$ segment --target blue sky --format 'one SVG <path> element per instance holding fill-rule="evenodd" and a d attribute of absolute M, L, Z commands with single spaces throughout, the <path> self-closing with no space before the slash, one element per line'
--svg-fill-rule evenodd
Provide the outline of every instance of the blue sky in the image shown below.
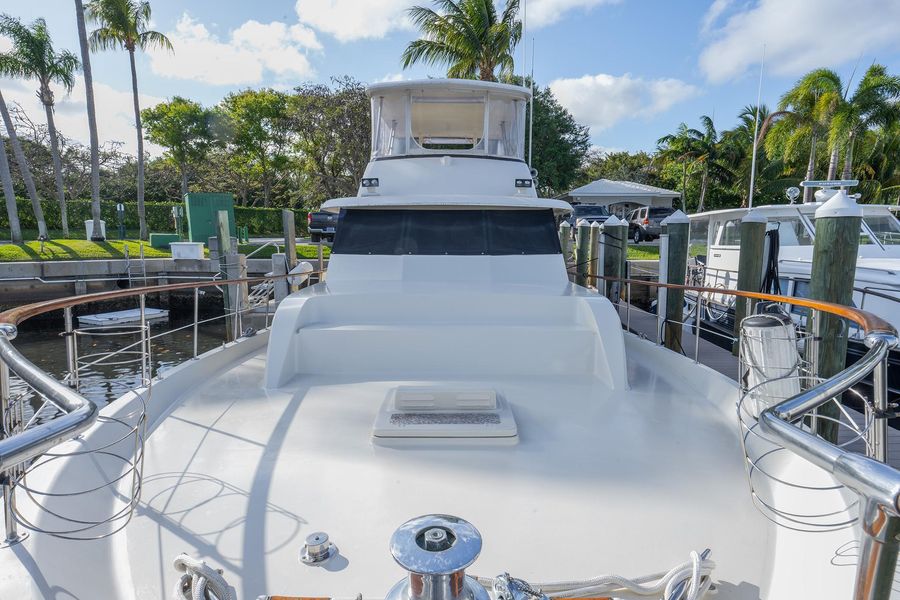
<path fill-rule="evenodd" d="M 900 74 L 900 0 L 764 0 L 528 0 L 528 42 L 535 47 L 534 74 L 539 83 L 549 85 L 580 122 L 590 125 L 593 144 L 604 149 L 653 150 L 657 138 L 675 129 L 682 120 L 694 125 L 701 114 L 713 115 L 720 129 L 732 126 L 741 107 L 755 102 L 760 58 L 765 43 L 767 56 L 762 100 L 772 106 L 797 77 L 813 67 L 835 68 L 845 79 L 877 60 Z M 330 76 L 348 74 L 367 82 L 392 78 L 415 78 L 442 74 L 441 68 L 400 69 L 399 55 L 415 34 L 404 17 L 413 0 L 152 0 L 154 27 L 168 35 L 175 45 L 175 55 L 158 52 L 140 56 L 138 64 L 142 108 L 178 94 L 212 105 L 233 89 L 268 86 L 288 88 L 306 81 L 327 81 Z M 108 52 L 92 56 L 102 139 L 122 141 L 127 150 L 134 150 L 128 63 L 126 53 Z M 73 0 L 41 0 L 28 3 L 3 0 L 3 10 L 24 20 L 45 17 L 58 47 L 77 50 Z M 68 98 L 59 91 L 58 126 L 66 135 L 81 140 L 87 138 L 81 85 Z M 30 82 L 0 81 L 5 99 L 20 102 L 37 121 L 43 118 Z"/>

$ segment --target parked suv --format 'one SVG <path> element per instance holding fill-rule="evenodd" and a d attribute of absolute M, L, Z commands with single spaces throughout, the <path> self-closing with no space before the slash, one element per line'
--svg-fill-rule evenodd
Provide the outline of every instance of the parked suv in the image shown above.
<path fill-rule="evenodd" d="M 661 221 L 676 211 L 672 208 L 662 207 L 642 207 L 631 212 L 628 218 L 629 228 L 629 237 L 633 240 L 635 244 L 645 240 L 651 240 L 659 238 L 661 233 Z"/>
<path fill-rule="evenodd" d="M 584 220 L 591 224 L 596 221 L 602 224 L 610 215 L 609 211 L 603 206 L 588 204 L 579 204 L 573 206 L 573 210 L 565 220 L 569 223 L 572 228 L 573 236 L 575 233 L 575 228 L 578 221 Z"/>
<path fill-rule="evenodd" d="M 322 211 L 308 213 L 308 229 L 312 243 L 316 243 L 322 240 L 323 238 L 330 242 L 333 242 L 338 220 L 338 215 L 334 213 Z"/>

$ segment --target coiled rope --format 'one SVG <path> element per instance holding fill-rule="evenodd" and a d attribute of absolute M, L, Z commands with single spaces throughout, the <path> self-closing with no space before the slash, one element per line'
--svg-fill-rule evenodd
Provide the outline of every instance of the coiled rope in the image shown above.
<path fill-rule="evenodd" d="M 173 594 L 174 600 L 236 600 L 236 596 L 232 588 L 228 585 L 221 572 L 209 566 L 205 561 L 196 559 L 182 552 L 174 561 L 174 566 L 176 570 L 183 573 L 176 584 Z"/>
<path fill-rule="evenodd" d="M 713 584 L 710 577 L 716 563 L 692 551 L 689 560 L 682 563 L 665 572 L 655 573 L 632 579 L 610 574 L 584 580 L 526 584 L 528 591 L 537 598 L 543 595 L 549 598 L 587 598 L 603 596 L 613 597 L 619 600 L 645 600 L 649 597 L 661 598 L 665 600 L 701 600 Z M 479 577 L 477 581 L 489 589 L 493 588 L 494 579 Z"/>

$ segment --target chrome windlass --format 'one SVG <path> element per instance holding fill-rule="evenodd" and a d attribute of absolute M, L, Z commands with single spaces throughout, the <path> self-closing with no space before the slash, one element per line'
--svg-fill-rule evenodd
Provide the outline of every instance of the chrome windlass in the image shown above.
<path fill-rule="evenodd" d="M 477 529 L 465 520 L 450 515 L 426 515 L 409 520 L 398 528 L 391 540 L 391 552 L 396 562 L 408 572 L 408 576 L 396 584 L 387 595 L 387 600 L 489 600 L 489 594 L 474 578 L 465 575 L 465 569 L 473 563 L 480 553 L 482 546 L 481 536 Z"/>

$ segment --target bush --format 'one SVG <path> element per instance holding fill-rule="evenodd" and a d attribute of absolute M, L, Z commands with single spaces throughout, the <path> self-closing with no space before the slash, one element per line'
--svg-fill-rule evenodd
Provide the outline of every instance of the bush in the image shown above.
<path fill-rule="evenodd" d="M 281 209 L 271 208 L 241 207 L 236 206 L 234 210 L 237 226 L 248 226 L 250 235 L 264 235 L 281 236 L 282 232 Z M 172 216 L 172 208 L 181 203 L 163 203 L 145 202 L 145 211 L 149 232 L 174 232 L 175 228 Z M 67 204 L 68 218 L 71 236 L 78 238 L 82 237 L 83 221 L 91 219 L 91 200 L 69 200 Z M 37 230 L 37 225 L 29 199 L 17 198 L 18 213 L 22 230 Z M 106 221 L 107 234 L 113 236 L 119 227 L 115 201 L 101 201 L 101 218 Z M 47 225 L 50 230 L 60 230 L 61 226 L 59 206 L 56 201 L 45 200 L 41 203 Z M 125 202 L 125 225 L 127 230 L 139 230 L 139 222 L 136 202 Z M 297 235 L 305 235 L 307 230 L 306 212 L 294 211 Z M 9 220 L 5 210 L 0 209 L 0 230 L 9 230 Z"/>

